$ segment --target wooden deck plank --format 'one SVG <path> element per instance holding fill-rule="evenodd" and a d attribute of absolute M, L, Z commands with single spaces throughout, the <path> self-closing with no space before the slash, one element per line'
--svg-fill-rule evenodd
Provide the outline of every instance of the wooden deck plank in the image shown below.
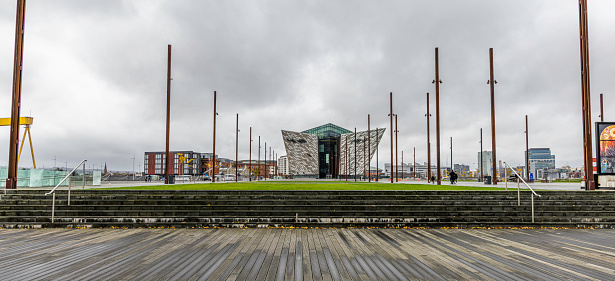
<path fill-rule="evenodd" d="M 328 278 L 332 280 L 369 280 L 373 279 L 394 280 L 416 279 L 443 280 L 447 279 L 544 280 L 580 279 L 593 280 L 615 280 L 615 247 L 611 243 L 615 238 L 613 230 L 571 229 L 481 229 L 285 229 L 203 229 L 199 230 L 173 229 L 66 229 L 12 230 L 0 229 L 0 277 L 9 280 L 80 280 L 103 279 L 132 280 L 252 280 L 308 280 Z M 21 256 L 15 249 L 23 250 Z"/>

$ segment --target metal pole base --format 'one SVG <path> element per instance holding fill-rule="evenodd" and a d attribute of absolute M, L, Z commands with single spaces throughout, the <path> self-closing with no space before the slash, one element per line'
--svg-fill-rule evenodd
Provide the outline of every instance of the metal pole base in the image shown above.
<path fill-rule="evenodd" d="M 9 178 L 6 181 L 6 189 L 16 189 L 17 187 L 17 183 L 15 179 Z"/>

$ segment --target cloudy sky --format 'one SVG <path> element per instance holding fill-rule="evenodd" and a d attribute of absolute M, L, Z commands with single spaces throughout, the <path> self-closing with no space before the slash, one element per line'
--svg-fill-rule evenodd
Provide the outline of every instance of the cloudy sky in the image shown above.
<path fill-rule="evenodd" d="M 281 156 L 285 154 L 280 130 L 301 131 L 330 122 L 348 129 L 366 130 L 368 113 L 374 127 L 388 128 L 380 146 L 380 166 L 389 161 L 389 92 L 393 92 L 394 112 L 398 114 L 399 144 L 407 163 L 415 146 L 417 163 L 426 161 L 426 92 L 431 93 L 431 113 L 435 116 L 434 47 L 439 48 L 441 86 L 440 103 L 442 165 L 450 164 L 450 140 L 453 136 L 454 162 L 476 167 L 481 127 L 484 133 L 484 150 L 491 150 L 489 70 L 489 48 L 494 48 L 496 91 L 497 157 L 514 165 L 522 165 L 525 146 L 525 115 L 529 115 L 530 147 L 550 147 L 556 156 L 556 165 L 582 166 L 582 152 L 578 1 L 548 0 L 318 1 L 297 1 L 27 0 L 21 113 L 35 117 L 31 132 L 38 167 L 74 166 L 86 158 L 90 166 L 106 164 L 113 170 L 133 170 L 133 154 L 142 169 L 144 151 L 162 151 L 165 147 L 167 45 L 172 44 L 171 150 L 212 151 L 213 90 L 218 92 L 217 154 L 221 157 L 235 158 L 235 116 L 239 113 L 240 135 L 239 159 L 248 159 L 249 126 L 256 143 L 259 136 Z M 599 120 L 599 93 L 604 93 L 605 120 L 615 120 L 614 106 L 615 40 L 615 0 L 592 0 L 589 5 L 593 121 Z M 16 0 L 0 0 L 0 117 L 10 117 Z M 8 165 L 9 127 L 2 127 L 0 133 L 0 166 Z M 431 122 L 433 160 L 435 156 L 435 118 Z M 33 166 L 25 151 L 19 166 Z"/>

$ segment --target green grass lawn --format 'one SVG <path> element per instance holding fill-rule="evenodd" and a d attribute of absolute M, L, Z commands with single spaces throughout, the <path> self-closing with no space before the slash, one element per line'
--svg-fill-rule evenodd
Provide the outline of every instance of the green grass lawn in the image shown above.
<path fill-rule="evenodd" d="M 193 184 L 160 185 L 156 186 L 124 187 L 114 188 L 104 188 L 104 190 L 116 189 L 117 190 L 473 190 L 478 191 L 503 190 L 503 188 L 491 187 L 482 187 L 456 186 L 445 185 L 441 186 L 422 184 L 401 184 L 379 183 L 354 182 L 336 181 L 259 181 L 261 182 L 217 183 Z"/>

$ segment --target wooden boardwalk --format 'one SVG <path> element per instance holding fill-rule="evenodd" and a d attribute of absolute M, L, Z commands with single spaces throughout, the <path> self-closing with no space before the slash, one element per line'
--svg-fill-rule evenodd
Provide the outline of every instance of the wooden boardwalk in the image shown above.
<path fill-rule="evenodd" d="M 584 229 L 38 229 L 0 229 L 0 280 L 281 280 L 615 280 L 615 231 Z"/>

